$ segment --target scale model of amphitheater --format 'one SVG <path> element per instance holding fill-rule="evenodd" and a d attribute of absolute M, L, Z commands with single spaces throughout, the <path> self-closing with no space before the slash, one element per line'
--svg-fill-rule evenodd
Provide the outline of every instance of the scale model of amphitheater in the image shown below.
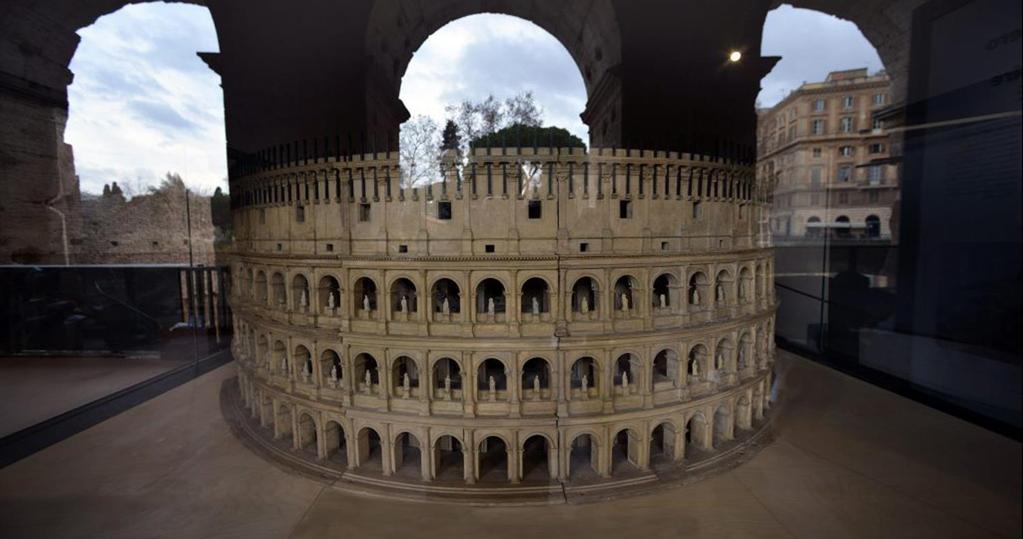
<path fill-rule="evenodd" d="M 397 153 L 303 162 L 248 172 L 235 186 L 232 288 L 241 431 L 283 461 L 318 474 L 373 488 L 467 498 L 607 492 L 707 470 L 756 444 L 765 430 L 772 378 L 774 301 L 772 253 L 761 233 L 767 213 L 766 189 L 756 184 L 753 167 L 696 155 L 647 151 L 511 148 L 476 151 L 458 168 L 450 157 L 433 185 L 402 189 Z"/>

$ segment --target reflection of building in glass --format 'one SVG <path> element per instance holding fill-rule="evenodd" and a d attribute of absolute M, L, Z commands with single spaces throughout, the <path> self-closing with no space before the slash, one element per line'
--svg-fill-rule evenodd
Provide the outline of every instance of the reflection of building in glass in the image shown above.
<path fill-rule="evenodd" d="M 897 203 L 899 186 L 896 166 L 891 160 L 892 144 L 897 142 L 874 113 L 890 105 L 891 81 L 884 72 L 869 76 L 865 68 L 831 72 L 824 82 L 805 83 L 772 108 L 758 111 L 758 174 L 777 180 L 770 228 L 776 238 L 822 237 L 827 230 L 835 237 L 891 239 L 893 208 Z"/>

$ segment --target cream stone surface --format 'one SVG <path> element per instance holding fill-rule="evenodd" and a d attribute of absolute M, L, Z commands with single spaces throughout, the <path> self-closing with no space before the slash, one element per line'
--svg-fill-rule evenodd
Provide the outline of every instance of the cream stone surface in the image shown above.
<path fill-rule="evenodd" d="M 774 306 L 771 251 L 759 240 L 767 190 L 753 183 L 753 167 L 695 155 L 630 150 L 525 148 L 477 150 L 459 169 L 450 155 L 437 183 L 404 188 L 395 154 L 370 155 L 252 172 L 234 195 L 235 240 L 232 301 L 236 318 L 234 353 L 240 361 L 241 398 L 263 433 L 328 468 L 352 472 L 345 477 L 380 485 L 392 476 L 412 476 L 424 485 L 454 475 L 470 485 L 480 482 L 559 484 L 604 479 L 655 480 L 650 467 L 657 459 L 683 467 L 762 428 L 769 401 Z"/>
<path fill-rule="evenodd" d="M 350 494 L 333 486 L 270 466 L 231 434 L 218 409 L 219 386 L 236 375 L 236 367 L 228 365 L 0 470 L 0 537 L 391 537 L 405 535 L 428 538 L 476 536 L 521 537 L 553 529 L 594 538 L 708 536 L 763 537 L 1011 537 L 1020 535 L 1021 444 L 781 351 L 775 369 L 781 387 L 774 430 L 777 440 L 742 466 L 685 487 L 597 503 L 543 506 L 482 508 L 440 503 L 420 503 Z"/>

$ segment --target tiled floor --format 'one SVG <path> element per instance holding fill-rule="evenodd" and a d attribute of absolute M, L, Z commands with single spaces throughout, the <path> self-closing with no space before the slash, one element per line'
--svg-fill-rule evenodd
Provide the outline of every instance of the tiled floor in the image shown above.
<path fill-rule="evenodd" d="M 0 537 L 445 537 L 535 537 L 539 536 L 628 538 L 696 536 L 833 538 L 838 537 L 959 537 L 1020 536 L 1021 445 L 804 360 L 785 355 L 779 361 L 782 405 L 775 408 L 777 440 L 741 467 L 693 485 L 603 503 L 533 507 L 471 508 L 357 496 L 269 465 L 244 447 L 228 430 L 219 412 L 219 382 L 233 374 L 233 366 L 226 366 L 0 471 Z"/>

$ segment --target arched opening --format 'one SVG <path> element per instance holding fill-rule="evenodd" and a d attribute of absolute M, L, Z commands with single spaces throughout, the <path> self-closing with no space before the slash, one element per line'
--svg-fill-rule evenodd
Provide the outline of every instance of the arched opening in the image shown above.
<path fill-rule="evenodd" d="M 272 370 L 273 366 L 271 365 L 272 359 L 269 352 L 269 345 L 267 337 L 261 334 L 257 337 L 256 344 L 256 356 L 257 364 L 262 368 Z"/>
<path fill-rule="evenodd" d="M 379 382 L 379 375 L 377 362 L 373 356 L 367 353 L 360 353 L 355 357 L 354 364 L 355 373 L 356 378 L 355 382 L 360 392 L 368 394 L 376 393 Z"/>
<path fill-rule="evenodd" d="M 304 452 L 313 456 L 318 456 L 316 421 L 308 414 L 304 413 L 299 415 L 298 424 L 298 441 L 299 449 Z"/>
<path fill-rule="evenodd" d="M 583 277 L 575 281 L 572 288 L 572 304 L 571 306 L 573 313 L 578 313 L 584 315 L 588 315 L 594 313 L 598 310 L 597 299 L 598 290 L 596 281 L 589 277 Z"/>
<path fill-rule="evenodd" d="M 280 273 L 273 273 L 271 280 L 271 287 L 273 292 L 274 304 L 280 307 L 286 307 L 287 303 L 287 294 L 285 282 L 283 275 Z"/>
<path fill-rule="evenodd" d="M 732 361 L 732 356 L 734 349 L 731 339 L 724 338 L 719 340 L 715 349 L 715 361 L 714 366 L 715 370 L 726 373 L 730 373 L 734 372 L 734 365 Z"/>
<path fill-rule="evenodd" d="M 418 438 L 407 431 L 398 435 L 393 446 L 394 457 L 394 469 L 395 475 L 418 479 L 422 477 L 422 447 Z"/>
<path fill-rule="evenodd" d="M 462 396 L 462 374 L 458 363 L 450 358 L 441 358 L 434 363 L 434 372 L 435 398 L 443 400 L 460 400 Z"/>
<path fill-rule="evenodd" d="M 304 275 L 298 274 L 292 279 L 292 308 L 297 312 L 308 312 L 309 308 L 309 286 L 308 281 Z"/>
<path fill-rule="evenodd" d="M 256 300 L 261 303 L 266 304 L 268 301 L 268 283 L 266 275 L 263 271 L 259 271 L 256 278 Z"/>
<path fill-rule="evenodd" d="M 523 444 L 522 451 L 522 479 L 529 481 L 546 481 L 552 479 L 550 472 L 549 459 L 551 448 L 548 440 L 545 436 L 537 434 L 527 438 Z"/>
<path fill-rule="evenodd" d="M 678 279 L 673 274 L 665 273 L 660 275 L 654 280 L 653 289 L 652 305 L 656 312 L 668 312 L 674 308 L 678 303 L 677 293 L 678 289 Z"/>
<path fill-rule="evenodd" d="M 634 470 L 637 468 L 637 459 L 639 455 L 639 435 L 632 430 L 627 428 L 618 432 L 613 439 L 612 446 L 611 473 L 614 475 Z"/>
<path fill-rule="evenodd" d="M 585 433 L 577 436 L 572 440 L 569 457 L 569 467 L 568 474 L 570 479 L 575 480 L 596 478 L 598 476 L 599 464 L 599 454 L 598 447 L 593 436 Z"/>
<path fill-rule="evenodd" d="M 732 283 L 732 278 L 730 273 L 726 270 L 722 270 L 716 275 L 714 301 L 719 306 L 723 306 L 728 304 L 730 300 L 729 295 L 730 290 L 729 289 Z"/>
<path fill-rule="evenodd" d="M 464 461 L 463 448 L 461 442 L 453 436 L 449 435 L 444 435 L 437 439 L 434 445 L 435 473 L 435 478 L 439 480 L 460 480 L 464 478 Z"/>
<path fill-rule="evenodd" d="M 576 360 L 572 366 L 570 376 L 570 389 L 572 393 L 572 397 L 578 399 L 585 399 L 597 396 L 597 391 L 596 387 L 598 382 L 596 361 L 591 357 L 583 357 Z"/>
<path fill-rule="evenodd" d="M 488 316 L 493 317 L 505 313 L 505 287 L 498 279 L 488 278 L 482 281 L 477 285 L 476 292 L 476 313 L 484 318 Z"/>
<path fill-rule="evenodd" d="M 867 238 L 874 239 L 881 237 L 881 219 L 876 215 L 871 214 L 865 220 L 865 234 Z"/>
<path fill-rule="evenodd" d="M 713 440 L 713 447 L 716 449 L 720 448 L 722 444 L 732 439 L 732 415 L 726 406 L 722 405 L 715 412 L 714 417 Z"/>
<path fill-rule="evenodd" d="M 450 321 L 443 319 L 443 315 L 455 314 L 460 313 L 460 288 L 452 279 L 443 278 L 435 282 L 432 288 L 433 308 L 434 315 L 442 315 L 434 318 L 441 321 Z"/>
<path fill-rule="evenodd" d="M 374 313 L 377 309 L 377 288 L 375 282 L 371 279 L 367 277 L 358 278 L 353 287 L 353 295 L 352 299 L 355 303 L 354 308 L 357 316 L 361 318 L 372 318 Z"/>
<path fill-rule="evenodd" d="M 275 341 L 273 347 L 272 361 L 273 363 L 271 371 L 276 374 L 284 376 L 290 376 L 290 371 L 287 353 L 287 349 L 282 341 Z"/>
<path fill-rule="evenodd" d="M 816 216 L 812 216 L 807 219 L 805 236 L 808 238 L 818 238 L 822 236 L 822 230 L 823 230 L 820 218 Z"/>
<path fill-rule="evenodd" d="M 651 434 L 650 451 L 650 456 L 651 464 L 656 464 L 670 462 L 674 460 L 675 456 L 675 435 L 676 431 L 674 425 L 669 422 L 664 422 L 654 428 Z"/>
<path fill-rule="evenodd" d="M 753 277 L 752 273 L 748 267 L 743 267 L 739 274 L 738 299 L 741 304 L 748 304 L 752 302 L 754 298 L 753 285 Z"/>
<path fill-rule="evenodd" d="M 380 436 L 373 428 L 368 427 L 364 427 L 359 433 L 357 437 L 357 456 L 358 468 L 363 471 L 376 472 L 382 472 L 382 448 Z"/>
<path fill-rule="evenodd" d="M 665 388 L 674 387 L 678 378 L 678 367 L 679 363 L 677 353 L 671 349 L 666 349 L 657 353 L 653 362 L 653 385 L 655 390 Z"/>
<path fill-rule="evenodd" d="M 751 367 L 753 358 L 752 356 L 753 346 L 752 339 L 749 333 L 747 332 L 740 337 L 739 342 L 736 359 L 736 370 L 741 372 Z"/>
<path fill-rule="evenodd" d="M 480 482 L 506 482 L 509 480 L 508 467 L 509 463 L 508 456 L 508 448 L 504 440 L 496 436 L 485 437 L 480 443 L 479 448 L 479 460 L 478 465 Z"/>
<path fill-rule="evenodd" d="M 637 282 L 634 277 L 627 275 L 621 277 L 616 281 L 614 289 L 614 306 L 616 311 L 620 311 L 627 312 L 635 310 L 636 304 L 635 300 L 637 293 Z"/>
<path fill-rule="evenodd" d="M 847 238 L 851 237 L 851 222 L 849 216 L 841 215 L 835 219 L 834 229 L 835 227 L 835 236 L 841 238 Z"/>
<path fill-rule="evenodd" d="M 392 316 L 395 320 L 406 319 L 412 314 L 417 313 L 417 291 L 415 286 L 408 278 L 399 278 L 392 283 L 390 291 Z"/>
<path fill-rule="evenodd" d="M 529 279 L 523 284 L 521 293 L 522 299 L 521 312 L 527 314 L 531 314 L 539 316 L 543 313 L 548 313 L 550 309 L 550 301 L 549 288 L 546 281 L 540 278 L 535 277 Z"/>
<path fill-rule="evenodd" d="M 705 441 L 704 439 L 707 426 L 706 421 L 702 413 L 698 412 L 687 421 L 685 431 L 685 435 L 686 455 L 692 455 L 694 450 L 702 450 L 705 446 Z"/>
<path fill-rule="evenodd" d="M 707 358 L 708 353 L 706 347 L 701 344 L 697 344 L 690 349 L 687 365 L 687 376 L 690 383 L 696 383 L 706 379 L 708 369 Z"/>
<path fill-rule="evenodd" d="M 260 422 L 261 426 L 272 431 L 275 420 L 275 416 L 273 406 L 273 401 L 271 397 L 265 395 L 260 398 L 261 409 L 260 410 Z"/>
<path fill-rule="evenodd" d="M 331 462 L 346 466 L 348 461 L 347 454 L 347 442 L 344 430 L 340 423 L 333 421 L 327 421 L 324 430 L 324 437 L 326 456 L 327 460 Z"/>
<path fill-rule="evenodd" d="M 417 364 L 413 359 L 406 356 L 400 356 L 394 360 L 392 371 L 392 390 L 394 395 L 403 398 L 414 398 L 419 396 L 419 370 Z"/>
<path fill-rule="evenodd" d="M 705 274 L 701 272 L 696 272 L 690 278 L 689 283 L 689 287 L 687 292 L 690 306 L 699 307 L 705 306 L 707 292 L 708 280 Z"/>
<path fill-rule="evenodd" d="M 544 398 L 550 383 L 550 367 L 548 363 L 544 358 L 535 357 L 528 360 L 523 366 L 522 370 L 521 385 L 522 393 L 526 398 L 537 399 Z"/>
<path fill-rule="evenodd" d="M 254 281 L 254 276 L 252 268 L 246 270 L 245 275 L 245 285 L 243 289 L 244 294 L 249 298 L 255 298 L 254 293 L 255 288 Z"/>
<path fill-rule="evenodd" d="M 751 403 L 749 399 L 746 395 L 742 395 L 738 400 L 736 404 L 735 423 L 735 427 L 739 429 L 747 430 L 752 428 L 752 422 Z"/>
<path fill-rule="evenodd" d="M 478 369 L 477 384 L 479 389 L 478 394 L 478 398 L 482 401 L 488 401 L 503 400 L 507 398 L 507 370 L 504 364 L 499 360 L 495 358 L 488 358 L 480 364 Z"/>
<path fill-rule="evenodd" d="M 614 377 L 614 384 L 620 394 L 629 394 L 635 391 L 638 381 L 639 361 L 637 357 L 630 353 L 624 353 L 619 356 L 615 362 Z"/>
<path fill-rule="evenodd" d="M 340 306 L 340 285 L 338 280 L 334 277 L 329 275 L 321 278 L 318 287 L 318 303 L 322 313 L 330 315 L 336 315 Z"/>
<path fill-rule="evenodd" d="M 335 350 L 327 349 L 321 354 L 320 363 L 320 370 L 323 381 L 328 387 L 338 387 L 343 379 L 343 368 L 339 354 Z"/>
<path fill-rule="evenodd" d="M 307 348 L 301 344 L 295 347 L 294 356 L 296 366 L 300 371 L 301 379 L 307 383 L 313 382 L 314 369 L 311 354 Z"/>

